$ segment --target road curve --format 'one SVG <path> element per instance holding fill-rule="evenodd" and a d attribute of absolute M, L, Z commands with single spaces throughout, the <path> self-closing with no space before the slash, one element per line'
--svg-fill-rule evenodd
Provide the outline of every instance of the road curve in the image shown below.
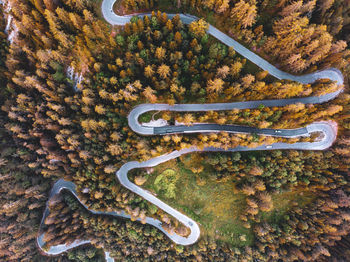
<path fill-rule="evenodd" d="M 337 124 L 332 121 L 316 122 L 302 128 L 288 130 L 284 129 L 261 129 L 231 125 L 201 124 L 188 127 L 184 126 L 146 127 L 138 122 L 138 117 L 145 112 L 162 110 L 173 111 L 203 111 L 216 110 L 249 109 L 256 108 L 262 105 L 269 107 L 276 106 L 283 106 L 296 103 L 322 103 L 335 98 L 341 92 L 344 81 L 343 75 L 338 69 L 332 68 L 300 76 L 295 76 L 280 70 L 239 43 L 214 27 L 209 25 L 208 33 L 223 43 L 232 47 L 243 56 L 278 79 L 287 79 L 306 84 L 324 78 L 336 81 L 339 86 L 339 91 L 317 97 L 310 97 L 274 100 L 251 101 L 230 103 L 202 104 L 179 104 L 175 105 L 159 104 L 145 104 L 135 107 L 129 114 L 128 119 L 130 128 L 137 133 L 143 135 L 158 135 L 180 133 L 211 132 L 254 133 L 271 136 L 286 137 L 292 137 L 307 136 L 314 132 L 319 132 L 323 135 L 315 142 L 303 142 L 291 144 L 283 143 L 275 143 L 271 145 L 264 145 L 254 148 L 240 146 L 226 150 L 212 147 L 201 149 L 191 147 L 153 158 L 143 162 L 132 161 L 125 164 L 117 171 L 116 175 L 122 185 L 176 218 L 191 230 L 189 237 L 183 237 L 175 233 L 170 234 L 162 228 L 162 222 L 147 216 L 146 223 L 155 226 L 177 244 L 188 245 L 195 243 L 200 235 L 200 229 L 196 222 L 163 202 L 147 191 L 137 186 L 128 179 L 127 175 L 130 170 L 138 168 L 152 167 L 185 154 L 193 152 L 229 152 L 286 149 L 311 150 L 323 150 L 331 146 L 337 136 Z M 49 200 L 63 189 L 69 190 L 85 208 L 94 214 L 101 214 L 130 219 L 130 216 L 123 211 L 117 212 L 104 212 L 91 210 L 81 202 L 77 195 L 74 183 L 59 179 L 55 184 L 50 194 Z M 113 11 L 113 6 L 116 0 L 103 0 L 102 5 L 102 13 L 107 22 L 113 25 L 124 25 L 129 22 L 132 16 L 118 16 Z M 37 239 L 38 246 L 47 254 L 52 255 L 57 255 L 70 249 L 91 242 L 88 240 L 78 240 L 69 245 L 60 245 L 43 250 L 44 244 L 43 238 L 44 234 L 40 230 L 40 234 Z M 188 24 L 199 18 L 186 14 L 179 14 L 183 23 Z M 40 225 L 40 229 L 49 213 L 48 202 Z M 150 16 L 150 12 L 146 14 L 138 14 L 138 16 Z M 113 262 L 106 251 L 106 258 Z M 168 14 L 169 19 L 176 14 Z"/>
<path fill-rule="evenodd" d="M 40 224 L 39 230 L 39 234 L 37 238 L 37 244 L 40 249 L 44 253 L 48 255 L 57 255 L 64 252 L 76 247 L 87 244 L 91 242 L 90 240 L 77 240 L 72 243 L 67 245 L 65 244 L 50 247 L 46 250 L 45 245 L 44 237 L 45 233 L 41 231 L 45 223 L 45 219 L 50 215 L 49 205 L 49 201 L 55 196 L 59 194 L 63 190 L 67 190 L 73 194 L 73 195 L 79 202 L 84 208 L 93 214 L 100 215 L 107 215 L 116 217 L 121 218 L 129 219 L 132 217 L 128 214 L 127 214 L 122 210 L 118 211 L 114 211 L 108 212 L 98 211 L 91 209 L 82 202 L 78 196 L 76 189 L 76 185 L 72 182 L 61 179 L 60 178 L 53 186 L 50 192 L 48 200 L 46 203 L 46 207 Z M 146 217 L 145 222 L 157 228 L 169 237 L 170 235 L 162 226 L 162 222 L 156 219 L 150 217 Z M 105 252 L 106 260 L 109 261 L 113 261 L 109 256 L 109 252 Z M 137 219 L 140 223 L 144 223 L 141 219 Z M 196 223 L 193 221 L 194 225 Z"/>
<path fill-rule="evenodd" d="M 77 195 L 76 189 L 76 185 L 72 182 L 61 179 L 55 183 L 50 192 L 48 200 L 46 203 L 46 207 L 44 211 L 42 219 L 40 223 L 39 230 L 39 234 L 37 238 L 37 244 L 40 249 L 44 254 L 53 256 L 58 255 L 69 250 L 82 245 L 88 244 L 92 241 L 88 240 L 76 240 L 70 244 L 63 244 L 49 247 L 49 249 L 45 248 L 45 244 L 44 237 L 45 233 L 42 232 L 42 228 L 44 224 L 45 219 L 50 215 L 49 206 L 49 201 L 55 196 L 59 194 L 63 189 L 70 191 L 83 207 L 93 214 L 103 214 L 115 216 L 121 217 L 130 218 L 130 216 L 126 215 L 122 210 L 120 213 L 114 212 L 105 212 L 95 211 L 90 209 L 83 203 L 81 201 Z M 105 260 L 108 262 L 114 262 L 114 259 L 110 257 L 109 252 L 105 251 Z"/>
<path fill-rule="evenodd" d="M 261 57 L 256 54 L 213 26 L 209 25 L 207 33 L 226 45 L 234 48 L 234 50 L 244 57 L 252 62 L 262 69 L 269 72 L 273 76 L 279 79 L 286 79 L 295 81 L 306 84 L 308 83 L 312 83 L 319 79 L 329 79 L 338 82 L 339 85 L 343 85 L 344 79 L 342 74 L 337 68 L 331 68 L 299 76 L 293 75 L 280 70 Z M 134 15 L 118 16 L 113 10 L 113 5 L 118 0 L 103 0 L 101 10 L 102 8 L 102 13 L 106 21 L 112 25 L 124 25 L 129 22 Z M 185 24 L 189 24 L 199 19 L 198 17 L 187 14 L 179 14 L 181 21 Z M 142 17 L 147 16 L 151 16 L 151 13 L 143 13 L 141 14 L 136 14 L 136 16 Z M 167 14 L 168 18 L 171 18 L 178 14 Z"/>
<path fill-rule="evenodd" d="M 338 96 L 343 91 L 340 87 L 337 91 L 316 97 L 308 97 L 273 100 L 265 100 L 251 101 L 227 103 L 196 104 L 177 104 L 173 105 L 163 104 L 142 104 L 134 107 L 128 116 L 128 124 L 133 131 L 141 135 L 151 135 L 165 133 L 190 133 L 193 129 L 198 132 L 198 127 L 194 126 L 186 127 L 184 128 L 180 126 L 159 127 L 145 126 L 139 123 L 138 119 L 140 115 L 150 111 L 175 111 L 179 112 L 190 111 L 194 112 L 205 111 L 213 111 L 239 109 L 252 109 L 257 108 L 262 105 L 268 107 L 279 107 L 297 103 L 310 104 L 320 104 L 331 100 Z M 204 130 L 208 127 L 203 123 L 202 128 L 203 132 L 225 131 L 229 132 L 231 130 L 225 130 L 225 126 L 211 124 L 210 130 Z M 276 132 L 271 129 L 264 133 L 263 129 L 248 128 L 250 133 L 259 133 L 268 135 L 268 134 L 272 135 Z M 291 133 L 288 131 L 278 132 L 275 134 L 286 134 Z M 235 132 L 239 131 L 232 126 L 232 132 Z M 295 135 L 301 135 L 295 132 L 294 132 Z M 292 135 L 288 136 L 292 138 Z M 338 85 L 342 85 L 342 83 Z"/>

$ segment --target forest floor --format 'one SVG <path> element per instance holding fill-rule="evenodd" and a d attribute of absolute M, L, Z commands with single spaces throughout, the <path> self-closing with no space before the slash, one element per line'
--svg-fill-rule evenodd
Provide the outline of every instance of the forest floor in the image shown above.
<path fill-rule="evenodd" d="M 128 10 L 125 9 L 123 5 L 123 1 L 119 0 L 121 1 L 116 1 L 113 7 L 113 11 L 118 15 L 122 15 L 121 16 L 129 14 Z M 140 10 L 139 12 L 141 12 Z"/>
<path fill-rule="evenodd" d="M 95 0 L 93 4 L 99 19 L 104 21 L 104 17 L 103 16 L 101 7 L 102 5 L 103 0 Z"/>
<path fill-rule="evenodd" d="M 178 159 L 172 160 L 155 167 L 153 173 L 146 175 L 147 181 L 142 187 L 150 191 L 163 201 L 193 219 L 201 226 L 201 237 L 209 236 L 223 242 L 229 243 L 236 247 L 241 246 L 251 246 L 254 242 L 254 232 L 250 229 L 246 229 L 239 217 L 243 212 L 246 207 L 246 196 L 238 191 L 231 179 L 217 181 L 216 171 L 210 165 L 205 165 L 203 171 L 197 175 L 187 168 L 199 158 L 195 154 L 191 154 L 180 157 L 181 161 Z M 272 196 L 274 208 L 271 212 L 262 212 L 262 219 L 267 221 L 272 224 L 278 223 L 293 205 L 304 206 L 312 202 L 316 197 L 313 192 L 301 192 L 305 189 L 297 188 L 291 191 L 278 194 Z M 175 197 L 171 198 L 167 197 L 165 192 L 154 184 L 158 176 L 169 171 L 174 170 L 176 175 L 175 190 Z"/>

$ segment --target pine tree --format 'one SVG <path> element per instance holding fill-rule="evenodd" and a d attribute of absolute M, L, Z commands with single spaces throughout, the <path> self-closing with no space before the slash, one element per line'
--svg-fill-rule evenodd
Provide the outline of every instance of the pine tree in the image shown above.
<path fill-rule="evenodd" d="M 234 18 L 237 23 L 241 24 L 243 28 L 246 28 L 252 26 L 255 22 L 257 13 L 257 9 L 255 4 L 250 4 L 244 1 L 245 0 L 241 0 L 235 4 L 231 11 L 231 17 Z"/>
<path fill-rule="evenodd" d="M 170 73 L 170 67 L 164 64 L 163 64 L 159 66 L 157 72 L 163 79 L 167 79 L 165 78 L 169 77 Z"/>
<path fill-rule="evenodd" d="M 208 29 L 209 25 L 202 19 L 200 19 L 200 20 L 192 22 L 189 26 L 189 29 L 190 31 L 195 37 L 200 38 L 206 34 L 206 30 Z"/>

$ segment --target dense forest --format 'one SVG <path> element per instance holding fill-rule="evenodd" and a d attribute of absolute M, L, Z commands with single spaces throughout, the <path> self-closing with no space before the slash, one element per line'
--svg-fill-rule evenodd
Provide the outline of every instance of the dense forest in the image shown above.
<path fill-rule="evenodd" d="M 117 261 L 344 261 L 350 256 L 343 250 L 350 249 L 350 189 L 349 185 L 350 103 L 347 81 L 350 70 L 349 1 L 331 0 L 290 1 L 258 0 L 193 0 L 189 1 L 133 0 L 118 1 L 116 11 L 122 14 L 151 10 L 153 15 L 140 18 L 135 17 L 123 27 L 109 25 L 100 14 L 100 1 L 84 0 L 8 0 L 0 5 L 0 138 L 0 219 L 1 223 L 0 260 L 9 261 L 103 261 L 103 248 Z M 226 133 L 140 136 L 128 127 L 127 115 L 134 106 L 143 103 L 198 103 L 229 102 L 327 95 L 341 87 L 326 78 L 308 84 L 276 79 L 206 33 L 209 22 L 283 70 L 297 74 L 303 74 L 330 67 L 338 67 L 346 78 L 344 90 L 336 99 L 322 104 L 295 104 L 283 107 L 261 107 L 254 109 L 194 113 L 150 112 L 140 117 L 141 123 L 159 117 L 169 122 L 234 124 L 264 128 L 298 128 L 316 121 L 333 120 L 339 124 L 337 142 L 327 151 L 298 151 L 294 150 L 234 153 L 203 153 L 179 158 L 163 168 L 177 170 L 176 185 L 181 188 L 181 172 L 188 172 L 199 186 L 208 183 L 230 185 L 235 189 L 224 197 L 242 196 L 237 222 L 243 229 L 239 245 L 227 240 L 209 232 L 209 228 L 202 222 L 203 232 L 199 241 L 191 246 L 176 245 L 156 228 L 133 221 L 148 216 L 161 220 L 165 228 L 179 232 L 187 231 L 178 221 L 125 188 L 116 180 L 115 173 L 125 162 L 136 160 L 141 161 L 194 145 L 200 148 L 211 146 L 225 149 L 243 145 L 253 148 L 263 144 L 267 145 L 280 141 L 291 143 L 316 140 L 317 136 L 290 139 L 264 136 Z M 50 213 L 44 226 L 46 248 L 80 239 L 90 239 L 92 244 L 74 249 L 58 257 L 45 257 L 36 244 L 40 223 L 51 186 L 59 177 L 76 183 L 80 199 L 90 208 L 96 210 L 124 210 L 132 216 L 132 220 L 93 215 L 82 207 L 68 191 L 49 201 Z M 159 178 L 153 189 L 166 201 L 170 201 L 180 191 L 167 191 L 171 183 L 156 171 L 139 169 L 132 172 L 129 177 L 141 186 Z M 203 18 L 188 25 L 183 24 L 178 15 L 170 20 L 165 12 L 185 12 Z M 301 193 L 301 201 L 290 200 L 282 213 L 276 199 Z M 196 220 L 197 214 L 189 207 L 182 211 Z"/>

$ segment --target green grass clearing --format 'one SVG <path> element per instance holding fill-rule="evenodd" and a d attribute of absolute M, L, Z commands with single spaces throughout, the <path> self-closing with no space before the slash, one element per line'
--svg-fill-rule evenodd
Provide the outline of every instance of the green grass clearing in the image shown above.
<path fill-rule="evenodd" d="M 154 193 L 162 200 L 173 207 L 194 219 L 201 226 L 202 236 L 209 236 L 236 246 L 252 245 L 254 239 L 252 231 L 243 227 L 243 223 L 239 219 L 241 208 L 245 206 L 245 196 L 242 194 L 233 194 L 234 186 L 232 183 L 218 183 L 208 168 L 198 175 L 185 168 L 183 164 L 175 160 L 171 160 L 154 168 L 154 172 L 148 176 L 148 180 L 142 187 Z M 176 176 L 175 181 L 175 199 L 168 196 L 166 190 L 160 189 L 155 183 L 157 179 L 170 170 Z M 239 237 L 245 235 L 246 241 L 241 241 Z"/>
<path fill-rule="evenodd" d="M 225 242 L 237 247 L 242 246 L 250 246 L 254 244 L 254 233 L 252 229 L 246 229 L 239 217 L 244 211 L 246 207 L 246 196 L 235 189 L 235 186 L 231 179 L 218 183 L 215 172 L 210 166 L 203 163 L 205 169 L 199 174 L 195 174 L 185 166 L 195 165 L 198 160 L 198 155 L 194 154 L 189 154 L 181 157 L 183 162 L 178 159 L 172 160 L 155 167 L 153 173 L 147 175 L 145 171 L 143 175 L 147 177 L 147 181 L 141 186 L 155 194 L 159 198 L 166 203 L 195 220 L 201 226 L 201 237 L 208 236 L 222 242 Z M 302 192 L 302 188 L 279 194 L 272 195 L 274 207 L 271 212 L 261 212 L 261 219 L 273 224 L 280 223 L 293 205 L 297 205 L 301 207 L 311 203 L 316 197 L 313 192 Z M 168 177 L 170 174 L 169 187 L 165 182 L 159 188 L 159 181 L 163 176 Z M 173 193 L 166 193 L 169 188 Z"/>

